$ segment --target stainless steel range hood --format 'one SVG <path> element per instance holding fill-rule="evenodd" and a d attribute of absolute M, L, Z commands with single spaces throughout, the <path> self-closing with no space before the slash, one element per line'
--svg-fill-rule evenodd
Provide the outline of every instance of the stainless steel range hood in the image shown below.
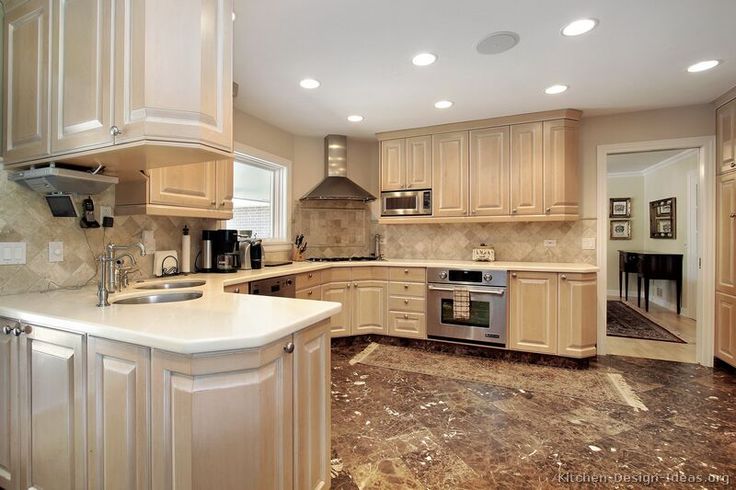
<path fill-rule="evenodd" d="M 347 137 L 343 135 L 327 135 L 325 139 L 325 152 L 326 178 L 320 182 L 317 186 L 299 200 L 343 200 L 369 202 L 377 198 L 347 177 Z"/>

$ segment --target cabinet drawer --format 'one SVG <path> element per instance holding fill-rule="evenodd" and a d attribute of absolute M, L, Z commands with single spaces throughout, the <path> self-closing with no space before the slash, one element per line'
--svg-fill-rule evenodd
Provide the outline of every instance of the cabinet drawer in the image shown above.
<path fill-rule="evenodd" d="M 224 290 L 226 293 L 247 294 L 249 293 L 249 283 L 241 283 L 228 286 L 225 286 Z"/>
<path fill-rule="evenodd" d="M 417 298 L 394 296 L 389 297 L 389 309 L 397 311 L 421 313 L 425 312 L 426 301 L 422 298 Z"/>
<path fill-rule="evenodd" d="M 390 270 L 390 280 L 393 281 L 426 282 L 426 268 L 412 268 L 392 267 Z"/>
<path fill-rule="evenodd" d="M 388 320 L 389 324 L 388 332 L 390 336 L 404 337 L 409 338 L 426 339 L 426 326 L 425 315 L 420 313 L 410 313 L 390 311 Z"/>
<path fill-rule="evenodd" d="M 299 299 L 322 300 L 322 286 L 314 286 L 314 287 L 303 289 L 297 290 L 295 296 L 298 300 Z"/>
<path fill-rule="evenodd" d="M 323 284 L 334 282 L 347 282 L 351 280 L 351 267 L 334 267 L 329 269 L 322 271 L 322 280 Z"/>
<path fill-rule="evenodd" d="M 391 282 L 389 285 L 389 294 L 392 296 L 408 296 L 420 298 L 424 298 L 426 295 L 426 285 L 423 283 L 399 282 Z"/>
<path fill-rule="evenodd" d="M 351 278 L 353 281 L 370 280 L 388 280 L 388 267 L 378 267 L 372 266 L 370 267 L 353 267 L 351 270 Z"/>
<path fill-rule="evenodd" d="M 322 271 L 313 271 L 311 272 L 301 273 L 296 276 L 296 290 L 311 288 L 322 284 Z"/>

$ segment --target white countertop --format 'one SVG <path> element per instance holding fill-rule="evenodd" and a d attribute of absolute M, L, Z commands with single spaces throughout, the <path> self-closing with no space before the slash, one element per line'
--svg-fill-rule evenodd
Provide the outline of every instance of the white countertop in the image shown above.
<path fill-rule="evenodd" d="M 114 300 L 155 292 L 151 290 L 135 290 L 135 285 L 124 292 L 110 296 L 111 307 L 96 308 L 96 289 L 91 287 L 75 290 L 61 290 L 0 296 L 0 316 L 35 325 L 58 328 L 169 351 L 188 354 L 259 347 L 284 337 L 332 316 L 341 310 L 340 303 L 224 293 L 225 286 L 272 277 L 326 269 L 333 267 L 449 267 L 497 270 L 559 272 L 576 273 L 597 272 L 597 267 L 586 264 L 572 263 L 473 262 L 465 261 L 389 260 L 388 261 L 315 263 L 306 262 L 228 274 L 195 274 L 174 280 L 203 279 L 207 281 L 205 286 L 156 292 L 163 294 L 195 290 L 202 291 L 203 297 L 194 300 L 170 303 L 131 305 L 115 305 Z"/>

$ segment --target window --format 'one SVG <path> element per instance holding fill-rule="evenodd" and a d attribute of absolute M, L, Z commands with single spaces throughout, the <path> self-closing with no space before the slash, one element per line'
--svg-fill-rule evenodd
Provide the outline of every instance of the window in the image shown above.
<path fill-rule="evenodd" d="M 226 225 L 228 229 L 249 230 L 260 238 L 278 241 L 286 241 L 287 231 L 286 227 L 287 189 L 287 167 L 236 152 L 234 166 L 233 219 L 228 221 Z"/>

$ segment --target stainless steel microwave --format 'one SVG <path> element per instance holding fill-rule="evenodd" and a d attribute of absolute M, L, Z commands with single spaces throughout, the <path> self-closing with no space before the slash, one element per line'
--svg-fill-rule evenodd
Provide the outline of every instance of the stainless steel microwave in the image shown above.
<path fill-rule="evenodd" d="M 412 190 L 410 191 L 396 191 L 382 192 L 381 195 L 382 216 L 399 216 L 428 215 L 432 214 L 432 190 Z"/>

